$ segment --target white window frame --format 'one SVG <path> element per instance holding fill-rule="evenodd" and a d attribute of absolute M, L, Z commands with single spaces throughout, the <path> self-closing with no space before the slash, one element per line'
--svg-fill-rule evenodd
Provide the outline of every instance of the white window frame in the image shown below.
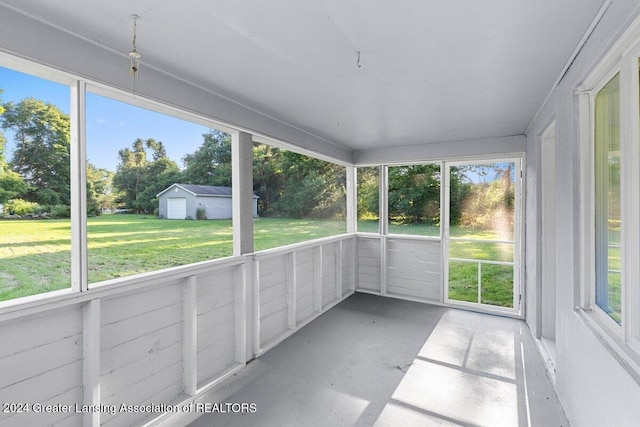
<path fill-rule="evenodd" d="M 582 285 L 576 301 L 576 307 L 587 325 L 606 348 L 615 354 L 616 359 L 640 383 L 640 262 L 640 169 L 640 84 L 639 80 L 640 40 L 640 17 L 615 44 L 591 73 L 576 90 L 580 114 L 580 125 L 581 227 L 583 238 L 581 249 L 581 264 Z M 620 77 L 621 224 L 621 325 L 617 323 L 596 304 L 595 247 L 595 96 L 618 72 Z"/>

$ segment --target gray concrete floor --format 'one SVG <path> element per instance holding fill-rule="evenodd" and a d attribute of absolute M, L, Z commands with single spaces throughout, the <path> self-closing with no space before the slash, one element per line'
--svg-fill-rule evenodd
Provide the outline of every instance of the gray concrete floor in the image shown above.
<path fill-rule="evenodd" d="M 527 326 L 521 321 L 357 293 L 349 298 L 264 355 L 248 364 L 246 368 L 217 387 L 215 403 L 256 403 L 256 413 L 207 413 L 193 423 L 192 427 L 217 426 L 446 426 L 569 426 Z"/>

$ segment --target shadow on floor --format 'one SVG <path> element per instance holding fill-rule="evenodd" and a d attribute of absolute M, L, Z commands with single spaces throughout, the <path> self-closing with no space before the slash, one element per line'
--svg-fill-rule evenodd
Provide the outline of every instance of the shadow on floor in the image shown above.
<path fill-rule="evenodd" d="M 473 426 L 569 426 L 563 413 L 526 324 L 521 321 L 357 293 L 329 311 L 272 350 L 248 364 L 246 368 L 220 385 L 216 393 L 216 403 L 255 403 L 255 413 L 218 413 L 206 414 L 193 423 L 192 427 L 217 426 L 419 426 L 442 425 Z"/>

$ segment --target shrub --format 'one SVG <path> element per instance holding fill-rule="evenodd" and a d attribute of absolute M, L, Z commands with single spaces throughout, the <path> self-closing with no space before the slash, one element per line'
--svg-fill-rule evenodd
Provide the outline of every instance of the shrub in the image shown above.
<path fill-rule="evenodd" d="M 199 205 L 196 210 L 196 219 L 199 220 L 205 220 L 207 219 L 206 214 L 206 206 L 199 204 Z"/>
<path fill-rule="evenodd" d="M 34 214 L 39 207 L 38 203 L 26 201 L 21 199 L 12 199 L 7 202 L 4 206 L 4 212 L 9 214 L 20 215 Z"/>
<path fill-rule="evenodd" d="M 54 218 L 70 218 L 71 214 L 70 213 L 70 206 L 64 205 L 55 205 L 51 207 L 51 216 Z"/>

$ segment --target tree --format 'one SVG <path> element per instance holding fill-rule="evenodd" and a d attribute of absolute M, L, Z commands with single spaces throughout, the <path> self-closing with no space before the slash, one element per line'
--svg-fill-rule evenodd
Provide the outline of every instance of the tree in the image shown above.
<path fill-rule="evenodd" d="M 258 212 L 260 216 L 271 216 L 275 214 L 273 209 L 281 194 L 283 181 L 282 167 L 281 150 L 265 144 L 256 143 L 253 147 L 253 186 L 254 192 L 258 197 Z"/>
<path fill-rule="evenodd" d="M 280 155 L 283 180 L 279 199 L 275 205 L 280 215 L 293 218 L 300 218 L 309 217 L 326 219 L 333 218 L 344 218 L 346 214 L 346 174 L 342 166 L 289 151 L 282 151 Z"/>
<path fill-rule="evenodd" d="M 183 161 L 186 167 L 181 176 L 180 181 L 190 184 L 204 185 L 231 186 L 232 175 L 231 174 L 231 135 L 217 130 L 211 130 L 203 136 L 204 142 L 193 154 L 189 154 L 183 157 Z"/>
<path fill-rule="evenodd" d="M 0 131 L 0 176 L 7 170 L 7 163 L 5 157 L 6 138 L 4 136 L 3 132 Z M 2 116 L 5 110 L 4 106 L 0 102 L 0 117 Z M 0 94 L 2 94 L 4 90 L 0 89 Z"/>
<path fill-rule="evenodd" d="M 5 203 L 10 200 L 17 197 L 26 195 L 30 188 L 19 174 L 12 171 L 9 168 L 5 158 L 5 153 L 6 139 L 1 131 L 0 133 L 0 205 Z M 4 105 L 0 104 L 0 116 L 2 116 L 5 111 Z M 0 88 L 0 95 L 3 91 Z"/>
<path fill-rule="evenodd" d="M 120 161 L 112 181 L 114 188 L 121 192 L 120 202 L 128 208 L 140 213 L 151 213 L 157 206 L 156 194 L 178 179 L 180 175 L 177 164 L 168 157 L 163 143 L 152 138 L 145 140 L 138 138 L 133 142 L 132 147 L 119 150 L 118 154 Z M 151 154 L 151 160 L 147 160 L 147 149 Z"/>
<path fill-rule="evenodd" d="M 4 171 L 0 170 L 0 204 L 3 204 L 10 200 L 18 197 L 22 197 L 29 192 L 30 188 L 22 178 L 20 175 L 10 170 L 6 170 Z"/>
<path fill-rule="evenodd" d="M 389 189 L 388 196 L 389 216 L 401 222 L 419 223 L 438 224 L 440 219 L 440 166 L 435 164 L 389 167 Z"/>
<path fill-rule="evenodd" d="M 0 121 L 3 129 L 10 129 L 14 131 L 16 146 L 10 165 L 13 171 L 21 175 L 32 189 L 27 196 L 28 199 L 46 205 L 63 204 L 70 205 L 70 122 L 69 117 L 52 104 L 31 98 L 25 98 L 17 104 L 10 102 L 3 104 L 4 111 Z"/>
<path fill-rule="evenodd" d="M 104 168 L 98 168 L 89 162 L 87 162 L 87 180 L 86 184 L 87 188 L 87 214 L 92 215 L 100 215 L 105 208 L 113 208 L 112 180 L 114 173 Z"/>
<path fill-rule="evenodd" d="M 459 214 L 455 223 L 461 226 L 478 229 L 507 230 L 512 228 L 514 204 L 513 163 L 496 163 L 488 165 L 459 166 L 456 170 L 459 176 L 460 186 L 465 190 L 460 192 L 457 198 L 459 202 Z M 468 177 L 468 173 L 481 177 L 493 176 L 488 182 L 477 182 L 480 180 L 472 180 Z"/>
<path fill-rule="evenodd" d="M 357 171 L 358 180 L 357 187 L 357 211 L 359 219 L 371 219 L 379 217 L 379 167 L 359 167 Z"/>

